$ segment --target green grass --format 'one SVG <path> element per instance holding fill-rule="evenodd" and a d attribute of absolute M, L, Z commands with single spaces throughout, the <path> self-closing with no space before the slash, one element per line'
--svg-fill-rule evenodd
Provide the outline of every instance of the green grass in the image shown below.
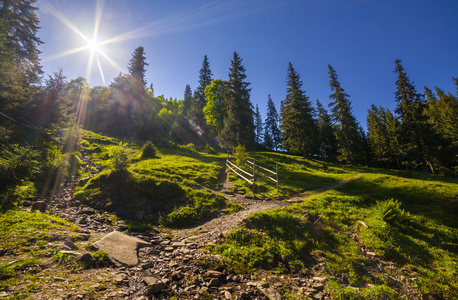
<path fill-rule="evenodd" d="M 83 154 L 87 156 L 98 165 L 104 167 L 103 171 L 78 186 L 74 196 L 85 203 L 98 208 L 117 211 L 122 210 L 120 217 L 124 217 L 130 230 L 143 230 L 158 222 L 169 227 L 184 227 L 214 216 L 220 213 L 229 213 L 239 210 L 240 206 L 232 204 L 221 195 L 208 190 L 217 188 L 221 185 L 219 178 L 224 169 L 224 155 L 200 152 L 191 144 L 184 146 L 173 145 L 159 146 L 156 155 L 152 158 L 142 158 L 142 149 L 145 144 L 134 141 L 124 141 L 123 144 L 128 157 L 128 167 L 125 171 L 113 170 L 110 160 L 113 147 L 119 147 L 119 140 L 98 135 L 84 130 L 83 137 Z M 140 218 L 134 216 L 139 211 L 145 212 Z M 90 174 L 88 169 L 85 173 Z"/>
<path fill-rule="evenodd" d="M 327 286 L 329 290 L 336 299 L 391 299 L 399 284 L 393 278 L 407 277 L 419 294 L 428 299 L 451 298 L 458 293 L 457 276 L 458 245 L 457 206 L 458 185 L 455 179 L 417 174 L 409 174 L 411 178 L 396 176 L 397 172 L 358 168 L 357 172 L 364 173 L 361 177 L 342 186 L 283 209 L 259 212 L 249 217 L 244 227 L 237 228 L 228 235 L 224 244 L 215 246 L 212 251 L 223 254 L 226 265 L 235 272 L 244 273 L 257 268 L 268 269 L 282 273 L 311 268 L 319 262 L 324 262 L 325 275 L 337 278 Z M 369 251 L 374 251 L 384 260 L 394 262 L 397 268 L 380 270 L 363 254 L 358 240 L 367 245 Z M 351 168 L 339 174 L 354 174 L 355 170 Z M 357 289 L 346 289 L 343 284 L 349 284 Z M 312 219 L 307 219 L 305 211 L 311 213 Z M 363 226 L 357 221 L 363 221 L 369 228 Z M 406 273 L 402 270 L 414 270 Z M 296 185 L 292 180 L 290 186 Z M 320 220 L 313 224 L 320 216 Z"/>
<path fill-rule="evenodd" d="M 80 231 L 80 228 L 61 218 L 37 212 L 30 212 L 19 210 L 10 210 L 0 213 L 0 250 L 2 253 L 0 263 L 0 290 L 3 290 L 20 285 L 11 296 L 16 299 L 24 298 L 39 286 L 34 283 L 38 280 L 37 274 L 49 266 L 48 258 L 57 254 L 58 250 L 54 247 L 56 242 L 68 240 L 75 234 Z"/>

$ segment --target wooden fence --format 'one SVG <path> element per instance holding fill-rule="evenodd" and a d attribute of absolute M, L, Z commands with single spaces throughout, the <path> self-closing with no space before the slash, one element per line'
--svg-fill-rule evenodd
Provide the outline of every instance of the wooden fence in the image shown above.
<path fill-rule="evenodd" d="M 277 191 L 278 193 L 279 189 L 279 181 L 278 164 L 276 164 L 276 170 L 274 171 L 268 169 L 257 165 L 254 161 L 246 160 L 247 164 L 251 167 L 252 173 L 248 172 L 242 169 L 229 160 L 229 154 L 226 163 L 226 167 L 236 174 L 236 175 L 240 177 L 252 185 L 253 193 L 255 192 L 256 181 L 264 179 L 268 179 L 276 183 Z"/>

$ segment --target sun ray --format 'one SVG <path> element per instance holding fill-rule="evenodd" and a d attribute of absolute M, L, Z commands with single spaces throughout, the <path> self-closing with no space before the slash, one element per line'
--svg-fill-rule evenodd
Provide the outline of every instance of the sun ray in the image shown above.
<path fill-rule="evenodd" d="M 44 4 L 46 9 L 54 16 L 73 31 L 75 33 L 81 37 L 87 42 L 89 43 L 90 41 L 78 28 L 61 13 L 53 6 L 48 2 L 47 1 L 43 1 Z"/>
<path fill-rule="evenodd" d="M 86 46 L 82 46 L 77 48 L 74 48 L 66 50 L 65 51 L 49 57 L 45 57 L 43 60 L 44 62 L 57 59 L 63 57 L 71 55 L 85 50 L 89 49 L 89 47 L 87 44 Z"/>

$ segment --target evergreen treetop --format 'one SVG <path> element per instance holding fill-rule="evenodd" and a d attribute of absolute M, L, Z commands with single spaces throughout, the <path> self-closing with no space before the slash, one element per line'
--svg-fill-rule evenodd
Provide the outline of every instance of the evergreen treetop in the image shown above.
<path fill-rule="evenodd" d="M 129 74 L 131 75 L 141 83 L 144 88 L 146 88 L 146 81 L 145 77 L 146 67 L 149 64 L 144 60 L 146 59 L 143 46 L 140 46 L 135 49 L 131 59 L 128 65 Z"/>

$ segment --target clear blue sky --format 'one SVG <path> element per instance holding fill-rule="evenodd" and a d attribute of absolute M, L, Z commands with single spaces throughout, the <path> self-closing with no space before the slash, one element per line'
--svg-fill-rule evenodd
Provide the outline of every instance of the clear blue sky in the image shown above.
<path fill-rule="evenodd" d="M 197 87 L 198 75 L 204 55 L 208 55 L 214 78 L 227 79 L 233 52 L 238 52 L 246 69 L 247 81 L 251 83 L 251 100 L 254 106 L 258 104 L 264 120 L 268 93 L 272 96 L 278 111 L 286 93 L 286 77 L 287 65 L 290 60 L 303 81 L 303 88 L 314 104 L 317 98 L 327 107 L 330 92 L 327 65 L 331 64 L 338 74 L 340 83 L 350 96 L 354 114 L 365 129 L 367 110 L 373 104 L 395 109 L 394 93 L 395 89 L 394 59 L 401 59 L 408 75 L 421 93 L 425 85 L 433 89 L 436 85 L 448 92 L 456 93 L 451 77 L 458 77 L 458 0 L 306 0 L 300 1 L 272 0 L 221 0 L 213 1 L 189 0 L 169 1 L 111 0 L 101 1 L 39 0 L 37 4 L 41 28 L 38 35 L 45 44 L 40 46 L 43 69 L 49 74 L 61 67 L 69 80 L 81 76 L 88 79 L 91 86 L 102 85 L 101 68 L 107 85 L 122 71 L 127 73 L 127 65 L 136 46 L 144 46 L 147 66 L 146 81 L 154 85 L 155 95 L 182 99 L 186 84 L 190 84 L 193 90 Z M 89 66 L 91 49 L 78 50 L 88 44 L 81 34 L 91 40 L 97 23 L 99 51 Z"/>

